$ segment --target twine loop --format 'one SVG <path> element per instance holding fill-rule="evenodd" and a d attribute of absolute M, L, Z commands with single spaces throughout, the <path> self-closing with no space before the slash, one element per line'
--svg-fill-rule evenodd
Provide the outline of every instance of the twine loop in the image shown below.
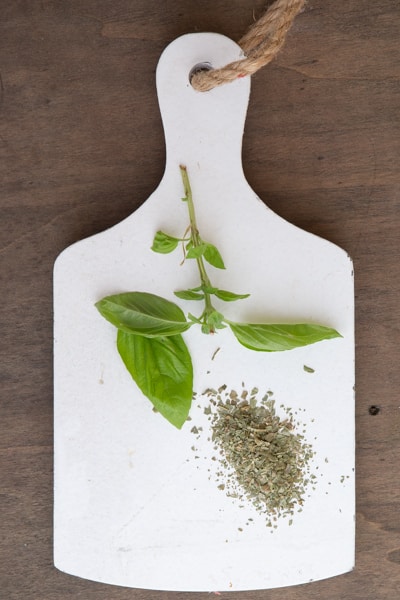
<path fill-rule="evenodd" d="M 297 14 L 303 9 L 306 0 L 276 0 L 267 10 L 261 18 L 252 25 L 244 36 L 238 42 L 246 57 L 231 63 L 222 68 L 195 72 L 192 77 L 191 84 L 198 91 L 208 91 L 220 85 L 231 82 L 238 78 L 253 74 L 274 59 L 284 44 L 287 34 L 290 29 Z"/>

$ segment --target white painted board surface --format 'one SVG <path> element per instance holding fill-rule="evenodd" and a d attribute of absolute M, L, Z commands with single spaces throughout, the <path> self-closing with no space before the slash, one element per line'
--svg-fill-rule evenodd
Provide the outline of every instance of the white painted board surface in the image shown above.
<path fill-rule="evenodd" d="M 157 85 L 167 145 L 166 171 L 158 188 L 138 210 L 119 225 L 67 248 L 57 259 L 54 272 L 55 450 L 54 550 L 56 568 L 76 576 L 118 585 L 165 590 L 200 591 L 244 590 L 292 585 L 334 576 L 352 569 L 354 562 L 354 323 L 352 261 L 343 249 L 291 225 L 268 209 L 249 187 L 242 170 L 241 143 L 250 87 L 249 78 L 200 94 L 189 85 L 189 72 L 196 63 L 209 62 L 216 68 L 240 57 L 240 48 L 230 40 L 217 34 L 195 34 L 176 39 L 163 53 L 157 70 Z M 240 346 L 227 329 L 208 337 L 193 328 L 183 335 L 194 360 L 194 388 L 199 395 L 191 413 L 192 420 L 179 431 L 152 411 L 150 402 L 140 393 L 121 361 L 116 350 L 116 329 L 101 317 L 93 305 L 105 295 L 127 291 L 148 291 L 175 301 L 173 291 L 198 285 L 196 268 L 188 263 L 180 267 L 178 254 L 162 255 L 149 251 L 155 232 L 160 229 L 180 237 L 188 222 L 178 164 L 186 164 L 191 181 L 200 232 L 221 251 L 227 270 L 209 269 L 214 286 L 252 295 L 249 299 L 223 306 L 226 315 L 239 322 L 316 322 L 336 328 L 344 337 L 281 353 L 257 353 Z M 197 440 L 190 428 L 202 426 L 206 435 L 210 424 L 203 410 L 206 398 L 199 396 L 206 388 L 223 385 L 240 390 L 243 383 L 273 392 L 277 402 L 298 411 L 316 453 L 313 468 L 318 475 L 316 490 L 310 490 L 301 513 L 294 514 L 292 526 L 282 519 L 272 533 L 255 509 L 226 496 L 208 470 L 215 452 L 204 434 Z M 194 311 L 192 302 L 177 301 L 187 311 Z M 315 373 L 305 372 L 304 365 L 311 366 Z"/>

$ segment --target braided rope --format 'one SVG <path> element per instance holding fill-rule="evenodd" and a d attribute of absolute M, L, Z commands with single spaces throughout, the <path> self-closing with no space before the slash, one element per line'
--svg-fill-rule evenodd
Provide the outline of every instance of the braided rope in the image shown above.
<path fill-rule="evenodd" d="M 206 71 L 199 71 L 193 74 L 191 82 L 193 87 L 198 91 L 208 91 L 220 85 L 231 82 L 240 77 L 251 75 L 274 59 L 284 44 L 288 32 L 296 16 L 304 8 L 305 0 L 276 0 L 258 21 L 253 24 L 239 42 L 239 44 L 246 56 L 245 58 L 231 63 L 222 68 Z"/>

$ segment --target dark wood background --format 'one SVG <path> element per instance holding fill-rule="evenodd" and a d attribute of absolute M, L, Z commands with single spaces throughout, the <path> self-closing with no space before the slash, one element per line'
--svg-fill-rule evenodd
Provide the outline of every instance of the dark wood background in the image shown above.
<path fill-rule="evenodd" d="M 157 186 L 164 168 L 164 142 L 155 89 L 155 70 L 160 53 L 175 37 L 188 32 L 217 31 L 237 40 L 264 8 L 264 0 L 180 0 L 161 2 L 142 0 L 2 0 L 0 10 L 1 287 L 0 292 L 1 338 L 1 442 L 0 596 L 6 600 L 106 600 L 150 600 L 155 592 L 106 586 L 62 574 L 52 567 L 52 265 L 59 252 L 71 243 L 117 223 L 138 207 Z M 281 600 L 398 600 L 400 593 L 400 503 L 399 451 L 400 441 L 399 351 L 400 50 L 400 6 L 398 0 L 309 0 L 306 10 L 297 19 L 279 59 L 254 76 L 243 150 L 244 169 L 251 186 L 271 208 L 288 220 L 345 248 L 354 259 L 356 279 L 357 389 L 357 550 L 355 571 L 339 577 L 294 588 L 233 594 L 234 598 Z M 156 592 L 163 600 L 178 600 L 188 594 Z M 370 405 L 379 407 L 376 415 L 369 414 Z"/>

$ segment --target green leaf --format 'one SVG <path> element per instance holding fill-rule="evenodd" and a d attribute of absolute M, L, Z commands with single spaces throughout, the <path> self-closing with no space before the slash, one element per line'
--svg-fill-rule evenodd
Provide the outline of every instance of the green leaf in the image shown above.
<path fill-rule="evenodd" d="M 188 313 L 188 317 L 191 322 L 199 324 L 202 324 L 202 322 L 201 320 L 190 313 Z"/>
<path fill-rule="evenodd" d="M 209 243 L 205 243 L 204 259 L 210 264 L 215 267 L 221 269 L 226 269 L 222 258 L 217 248 L 213 245 Z"/>
<path fill-rule="evenodd" d="M 251 295 L 249 294 L 237 294 L 224 290 L 220 290 L 218 289 L 213 292 L 212 292 L 215 296 L 224 301 L 228 302 L 235 301 L 241 299 L 247 298 Z"/>
<path fill-rule="evenodd" d="M 171 423 L 180 429 L 187 418 L 191 405 L 193 393 L 193 370 L 191 358 L 186 345 L 181 335 L 170 336 L 165 338 L 148 338 L 132 334 L 119 330 L 117 340 L 118 351 L 127 369 L 142 392 L 153 404 L 156 409 Z"/>
<path fill-rule="evenodd" d="M 153 242 L 151 249 L 155 252 L 166 254 L 171 252 L 176 249 L 180 241 L 179 239 L 171 236 L 161 231 L 158 231 L 155 236 Z"/>
<path fill-rule="evenodd" d="M 204 258 L 208 263 L 217 268 L 226 269 L 222 258 L 217 248 L 213 245 L 207 242 L 202 242 L 198 245 L 194 246 L 190 243 L 186 246 L 187 252 L 186 258 L 199 258 L 200 256 L 204 256 Z"/>
<path fill-rule="evenodd" d="M 210 286 L 204 286 L 200 289 L 203 289 L 203 291 L 209 294 L 215 294 L 218 288 L 217 288 Z"/>
<path fill-rule="evenodd" d="M 186 300 L 201 300 L 204 298 L 204 294 L 191 290 L 181 290 L 183 291 L 178 291 L 174 292 L 175 296 L 176 296 L 181 299 Z"/>
<path fill-rule="evenodd" d="M 207 334 L 214 333 L 214 327 L 207 323 L 202 323 L 201 326 L 201 330 L 203 334 Z"/>
<path fill-rule="evenodd" d="M 209 314 L 207 318 L 207 323 L 212 326 L 212 327 L 217 329 L 221 329 L 226 327 L 223 323 L 224 317 L 221 313 L 215 310 Z"/>
<path fill-rule="evenodd" d="M 204 243 L 199 244 L 201 245 L 196 246 L 190 245 L 190 247 L 188 243 L 186 258 L 190 259 L 193 258 L 198 258 L 203 255 L 204 255 L 207 247 L 208 246 Z"/>
<path fill-rule="evenodd" d="M 244 346 L 253 350 L 271 352 L 288 350 L 315 343 L 321 341 L 338 337 L 342 337 L 336 330 L 323 326 L 311 324 L 250 324 L 236 323 L 228 322 L 229 326 L 237 339 Z"/>
<path fill-rule="evenodd" d="M 95 304 L 102 316 L 118 328 L 127 332 L 149 337 L 155 337 L 175 335 L 187 330 L 191 325 L 186 319 L 181 309 L 175 304 L 159 296 L 143 292 L 128 292 L 120 294 L 107 296 Z"/>

